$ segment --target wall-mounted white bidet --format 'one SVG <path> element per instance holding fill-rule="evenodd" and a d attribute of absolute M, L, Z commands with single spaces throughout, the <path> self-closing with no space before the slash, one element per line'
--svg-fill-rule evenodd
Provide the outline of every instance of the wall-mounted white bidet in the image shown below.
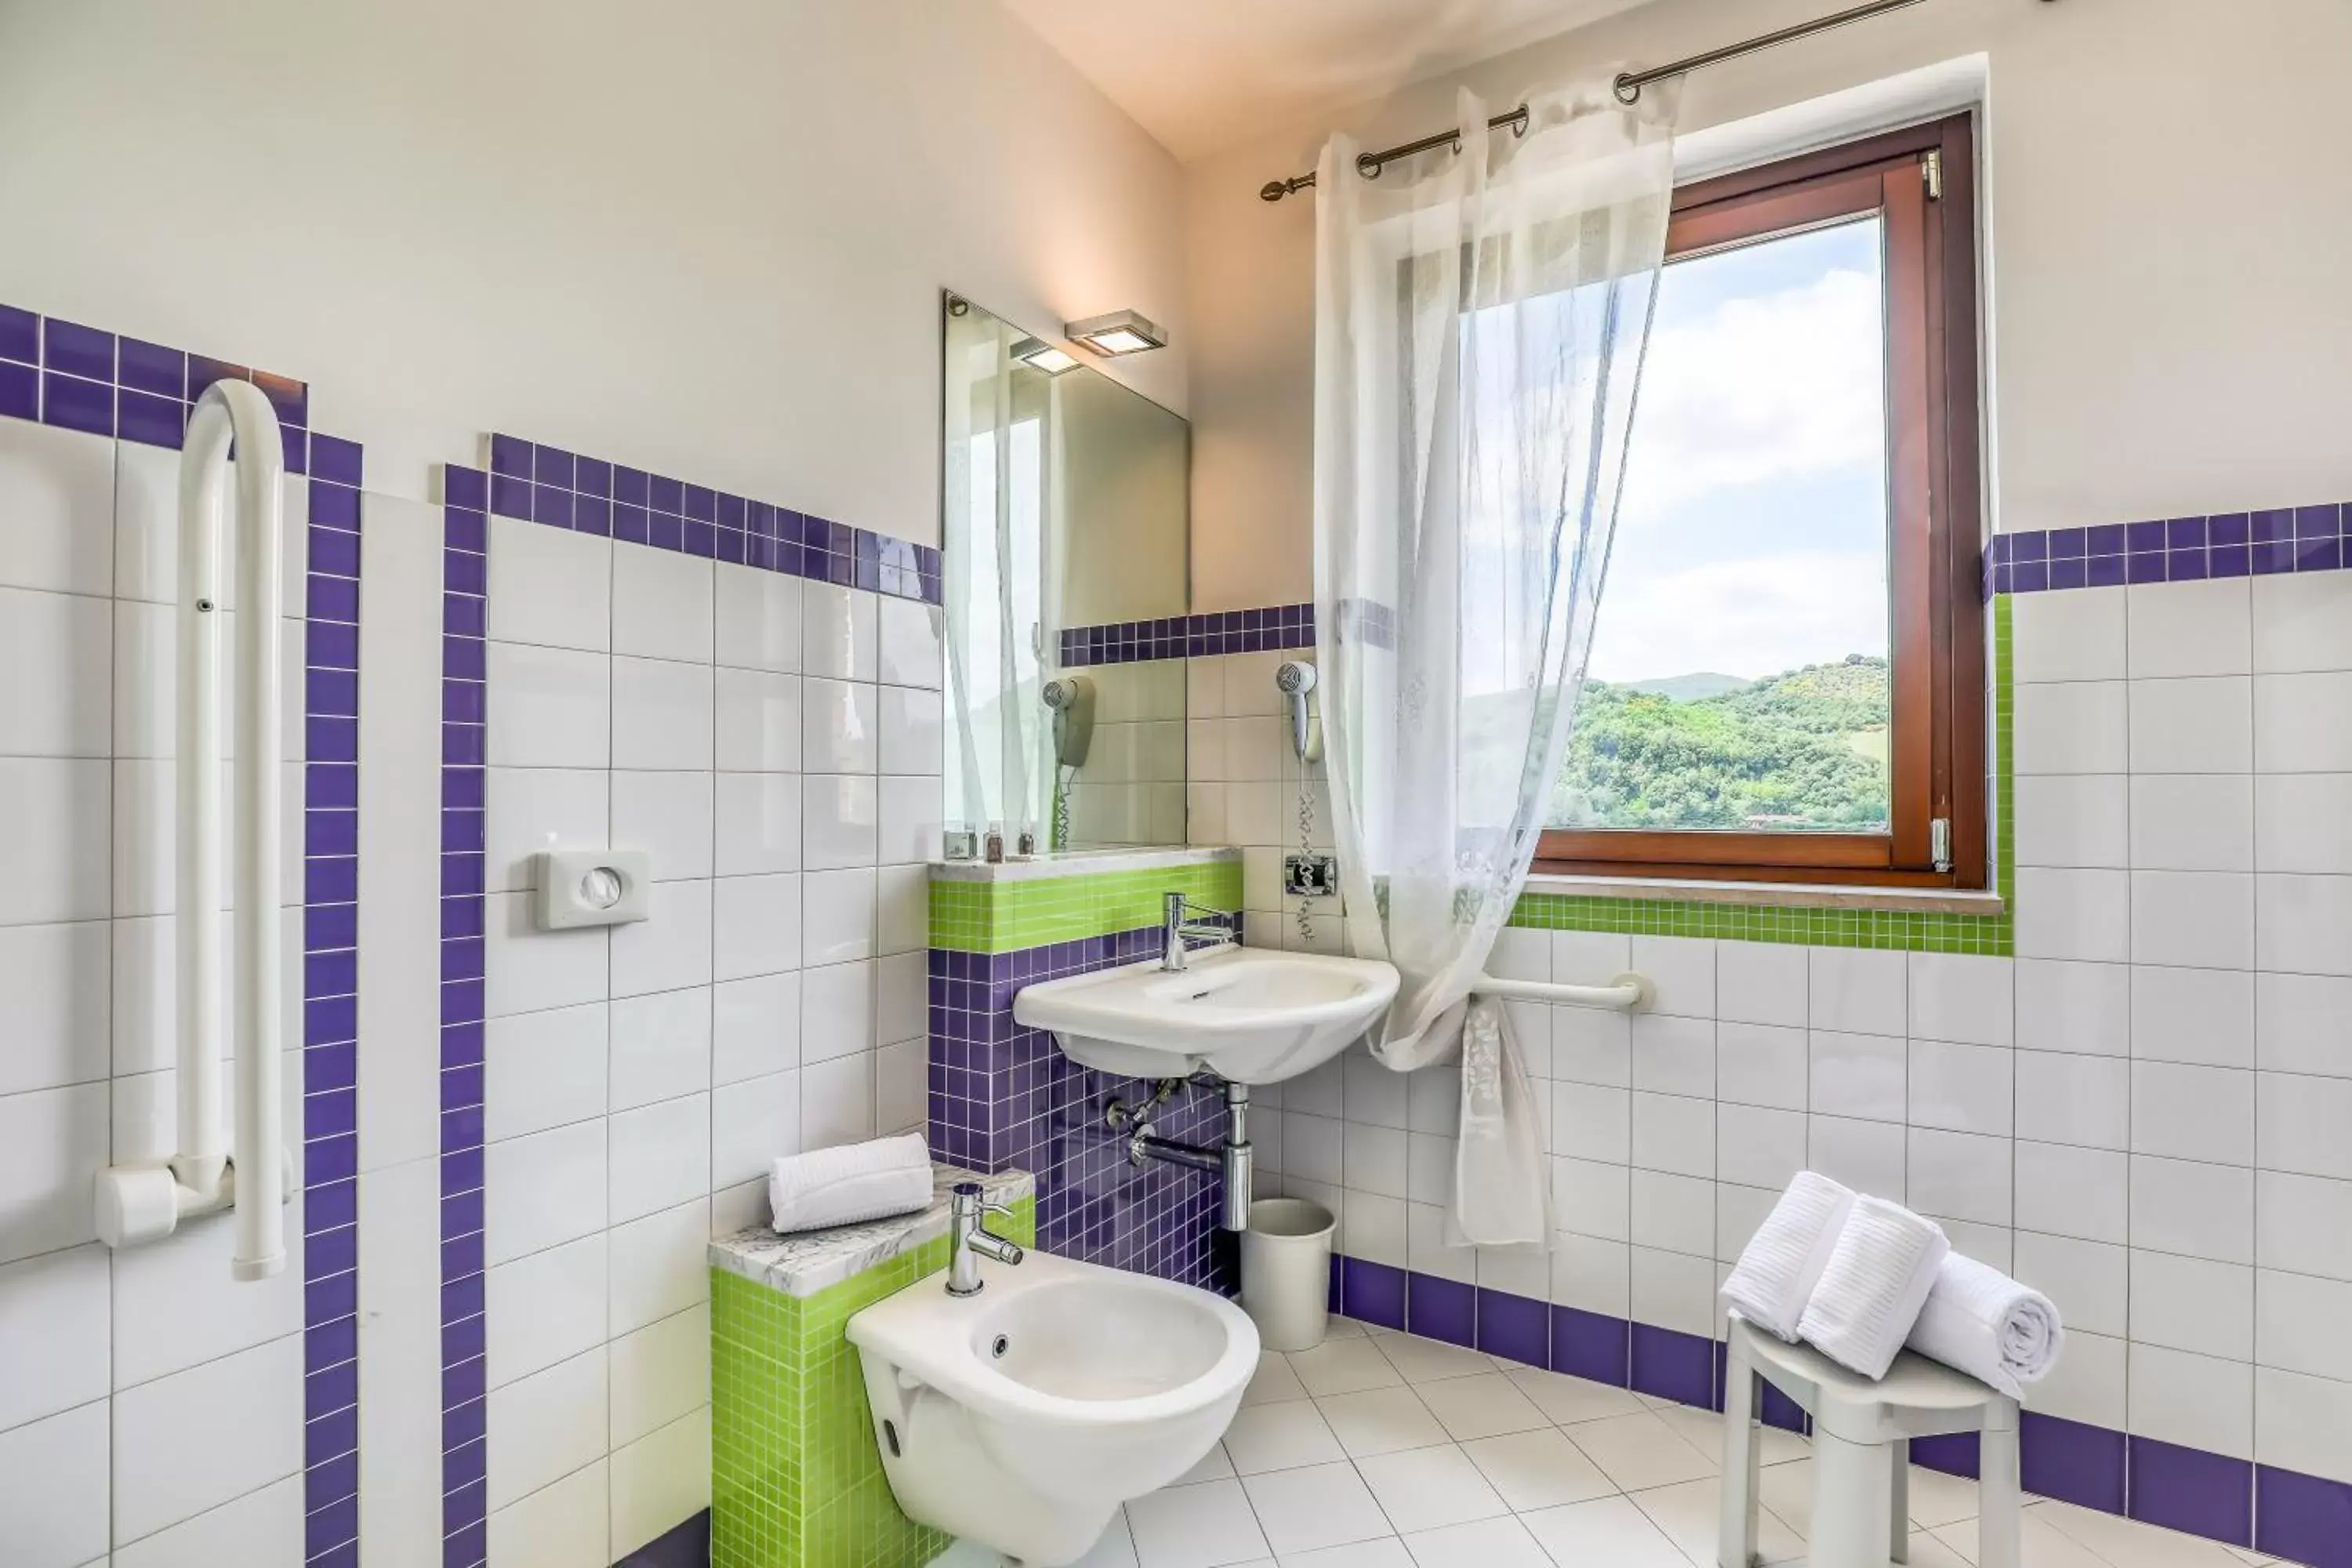
<path fill-rule="evenodd" d="M 878 1447 L 896 1500 L 908 1517 L 1006 1553 L 1026 1568 L 1059 1568 L 1086 1554 L 1123 1501 L 1153 1491 L 1181 1476 L 1213 1449 L 1231 1422 L 1259 1358 L 1256 1328 L 1237 1306 L 1201 1289 L 1032 1251 L 1018 1268 L 999 1260 L 978 1265 L 978 1289 L 956 1296 L 934 1275 L 852 1316 L 846 1336 L 858 1348 Z"/>

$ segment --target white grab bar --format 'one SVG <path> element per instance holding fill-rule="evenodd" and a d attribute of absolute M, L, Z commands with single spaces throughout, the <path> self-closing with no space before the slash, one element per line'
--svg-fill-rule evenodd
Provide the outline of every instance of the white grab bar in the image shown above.
<path fill-rule="evenodd" d="M 1506 979 L 1482 973 L 1471 987 L 1475 994 L 1631 1011 L 1647 1006 L 1654 998 L 1654 989 L 1645 976 L 1629 972 L 1617 974 L 1608 985 L 1587 985 Z"/>
<path fill-rule="evenodd" d="M 236 1224 L 231 1271 L 236 1280 L 263 1279 L 282 1271 L 287 1164 L 282 1135 L 281 760 L 283 691 L 277 636 L 284 610 L 281 570 L 283 452 L 278 423 L 268 398 L 249 382 L 222 381 L 208 387 L 194 407 L 184 443 L 179 499 L 175 869 L 177 1152 L 165 1163 L 114 1167 L 99 1175 L 97 1201 L 99 1237 L 116 1248 L 170 1236 L 180 1219 L 235 1206 Z M 224 518 L 233 440 L 236 458 L 236 542 L 238 581 L 234 764 L 236 1112 L 232 1142 L 223 1139 L 221 1110 L 221 936 L 223 831 L 219 783 L 221 687 L 220 620 Z"/>

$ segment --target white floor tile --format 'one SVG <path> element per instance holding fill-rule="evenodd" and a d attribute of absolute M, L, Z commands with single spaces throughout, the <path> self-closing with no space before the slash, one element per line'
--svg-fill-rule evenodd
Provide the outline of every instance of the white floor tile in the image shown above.
<path fill-rule="evenodd" d="M 1304 1352 L 1291 1352 L 1287 1358 L 1291 1368 L 1308 1394 L 1320 1396 L 1402 1384 L 1403 1378 L 1384 1354 L 1366 1336 L 1328 1339 L 1323 1344 Z"/>
<path fill-rule="evenodd" d="M 1378 1347 L 1410 1384 L 1494 1373 L 1495 1362 L 1478 1352 L 1445 1342 L 1407 1334 L 1390 1334 L 1377 1339 Z"/>
<path fill-rule="evenodd" d="M 1584 1568 L 1607 1563 L 1608 1568 L 1688 1568 L 1688 1561 L 1630 1500 L 1619 1496 L 1520 1515 L 1520 1521 L 1560 1568 Z"/>
<path fill-rule="evenodd" d="M 1236 1471 L 1222 1441 L 1183 1475 L 1170 1485 L 1181 1486 L 1215 1479 L 1231 1479 Z"/>
<path fill-rule="evenodd" d="M 1717 1460 L 1695 1447 L 1655 1415 L 1646 1411 L 1634 1415 L 1580 1424 L 1567 1429 L 1570 1439 L 1619 1487 L 1632 1490 L 1699 1479 L 1714 1472 Z"/>
<path fill-rule="evenodd" d="M 2240 1568 L 2240 1560 L 2223 1544 L 2061 1502 L 2050 1501 L 2035 1505 L 2034 1514 L 2051 1527 L 2116 1568 Z"/>
<path fill-rule="evenodd" d="M 1463 1449 L 1513 1510 L 1524 1511 L 1582 1501 L 1612 1494 L 1617 1489 L 1596 1465 L 1555 1427 L 1494 1436 L 1463 1444 Z"/>
<path fill-rule="evenodd" d="M 2135 1560 L 2109 1563 L 2051 1525 L 2043 1516 L 2043 1504 L 2025 1510 L 2021 1536 L 2023 1568 L 2145 1568 L 2143 1563 Z M 1972 1568 L 1978 1559 L 1978 1521 L 1971 1520 L 1948 1526 L 1930 1533 L 1955 1555 Z"/>
<path fill-rule="evenodd" d="M 1074 1568 L 1139 1568 L 1137 1556 L 1124 1509 L 1117 1512 L 1095 1544 Z M 975 1563 L 972 1568 L 997 1568 L 1007 1560 L 996 1555 L 983 1564 Z"/>
<path fill-rule="evenodd" d="M 1248 1477 L 1242 1483 L 1266 1541 L 1277 1553 L 1290 1553 L 1373 1539 L 1393 1533 L 1386 1517 L 1354 1466 L 1342 1462 Z M 1147 1559 L 1143 1568 L 1158 1568 Z"/>
<path fill-rule="evenodd" d="M 1390 1537 L 1285 1555 L 1280 1561 L 1282 1568 L 1414 1568 L 1413 1561 L 1403 1542 L 1394 1537 Z"/>
<path fill-rule="evenodd" d="M 1506 1374 L 1551 1421 L 1566 1425 L 1631 1414 L 1645 1408 L 1630 1391 L 1546 1371 L 1529 1368 L 1512 1371 Z"/>
<path fill-rule="evenodd" d="M 1256 1405 L 1239 1411 L 1223 1440 L 1234 1471 L 1244 1476 L 1344 1460 L 1348 1456 L 1312 1401 L 1299 1400 Z"/>
<path fill-rule="evenodd" d="M 1417 1532 L 1404 1540 L 1416 1568 L 1549 1568 L 1551 1560 L 1521 1521 L 1508 1517 Z"/>
<path fill-rule="evenodd" d="M 1420 1384 L 1416 1390 L 1451 1437 L 1462 1442 L 1507 1433 L 1539 1429 L 1550 1424 L 1546 1416 L 1504 1373 L 1491 1370 L 1482 1375 L 1454 1378 Z"/>
<path fill-rule="evenodd" d="M 1396 1386 L 1329 1396 L 1317 1402 L 1325 1419 L 1349 1456 L 1356 1459 L 1450 1441 L 1444 1429 L 1411 1387 Z"/>
<path fill-rule="evenodd" d="M 1165 1489 L 1128 1502 L 1126 1510 L 1139 1568 L 1215 1568 L 1265 1558 L 1269 1550 L 1250 1502 L 1238 1481 L 1229 1479 Z"/>
<path fill-rule="evenodd" d="M 1402 1451 L 1360 1460 L 1356 1467 L 1398 1532 L 1408 1533 L 1509 1514 L 1511 1509 L 1460 1446 L 1448 1444 L 1438 1447 Z"/>
<path fill-rule="evenodd" d="M 1714 1477 L 1631 1493 L 1632 1500 L 1656 1528 L 1695 1561 L 1704 1561 L 1717 1550 L 1720 1518 L 1719 1479 Z M 1764 1563 L 1782 1563 L 1801 1559 L 1806 1552 L 1803 1539 L 1768 1508 L 1759 1510 L 1758 1551 Z"/>
<path fill-rule="evenodd" d="M 1723 1439 L 1722 1417 L 1714 1411 L 1671 1403 L 1654 1407 L 1656 1415 L 1693 1446 L 1720 1463 Z M 1803 1435 L 1764 1425 L 1757 1429 L 1762 1465 L 1769 1467 L 1801 1460 L 1809 1457 L 1811 1447 Z"/>
<path fill-rule="evenodd" d="M 1307 1397 L 1307 1392 L 1283 1352 L 1262 1349 L 1257 1369 L 1244 1393 L 1243 1400 L 1244 1406 Z"/>

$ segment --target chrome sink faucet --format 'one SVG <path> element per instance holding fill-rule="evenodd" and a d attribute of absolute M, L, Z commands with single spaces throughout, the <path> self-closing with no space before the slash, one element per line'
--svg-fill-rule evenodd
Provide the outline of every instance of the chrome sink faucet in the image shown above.
<path fill-rule="evenodd" d="M 1211 923 L 1214 921 L 1231 921 L 1233 914 L 1191 902 L 1181 891 L 1170 891 L 1164 894 L 1164 935 L 1160 968 L 1174 973 L 1186 970 L 1188 963 L 1187 939 L 1209 939 L 1213 948 L 1234 945 L 1235 935 L 1229 924 Z M 1212 917 L 1207 921 L 1191 921 L 1192 916 Z"/>
<path fill-rule="evenodd" d="M 950 1252 L 947 1292 L 953 1297 L 967 1297 L 978 1294 L 985 1285 L 978 1268 L 978 1257 L 984 1256 L 1009 1266 L 1018 1266 L 1026 1255 L 1021 1245 L 986 1230 L 984 1221 L 991 1215 L 1012 1220 L 1014 1212 L 1005 1205 L 983 1203 L 980 1184 L 963 1181 L 952 1189 L 950 1237 Z"/>

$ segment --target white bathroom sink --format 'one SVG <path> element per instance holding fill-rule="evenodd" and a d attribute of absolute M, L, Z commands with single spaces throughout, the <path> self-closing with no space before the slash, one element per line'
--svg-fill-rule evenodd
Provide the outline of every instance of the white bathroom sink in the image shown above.
<path fill-rule="evenodd" d="M 1155 961 L 1030 985 L 1014 995 L 1013 1015 L 1022 1025 L 1053 1030 L 1066 1055 L 1084 1065 L 1124 1076 L 1149 1078 L 1185 1077 L 1203 1068 L 1234 1083 L 1265 1084 L 1289 1079 L 1315 1068 L 1362 1036 L 1383 1015 L 1400 984 L 1393 966 L 1377 961 L 1236 947 L 1194 955 L 1186 970 L 1170 973 Z"/>

